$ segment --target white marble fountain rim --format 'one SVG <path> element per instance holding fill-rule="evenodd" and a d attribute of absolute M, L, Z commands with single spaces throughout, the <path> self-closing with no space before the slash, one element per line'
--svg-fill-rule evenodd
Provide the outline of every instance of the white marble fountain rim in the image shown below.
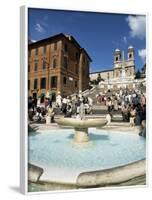
<path fill-rule="evenodd" d="M 79 169 L 70 169 L 69 171 L 69 168 L 65 168 L 49 167 L 49 168 L 42 166 L 42 167 L 44 170 L 44 172 L 40 178 L 41 181 L 55 182 L 72 183 L 76 183 L 77 178 L 80 173 L 85 172 L 86 172 L 86 168 L 85 170 Z"/>
<path fill-rule="evenodd" d="M 40 178 L 41 181 L 55 182 L 66 183 L 76 183 L 77 178 L 80 173 L 99 170 L 103 170 L 104 168 L 101 167 L 97 169 L 84 169 L 71 169 L 70 167 L 70 171 L 69 173 L 69 168 L 66 168 L 62 167 L 62 168 L 46 166 L 35 163 L 33 163 L 33 164 L 38 166 L 44 169 L 44 172 Z M 102 132 L 108 134 L 106 133 L 111 131 L 105 130 L 103 128 Z M 125 129 L 125 133 L 128 134 L 133 134 L 128 130 L 127 132 Z M 39 129 L 38 132 L 41 133 L 41 132 L 45 134 L 44 131 Z M 89 128 L 89 130 L 93 130 L 97 128 L 93 127 L 91 128 Z M 99 133 L 98 131 L 95 133 L 101 135 L 100 131 L 102 130 L 99 130 Z M 47 129 L 46 132 L 47 132 L 51 131 Z M 132 163 L 133 162 L 126 164 L 127 165 Z M 122 167 L 120 166 L 115 166 L 118 167 Z M 67 129 L 63 129 L 64 131 Z M 118 133 L 118 131 L 115 132 Z M 124 132 L 122 131 L 121 131 L 122 133 Z"/>
<path fill-rule="evenodd" d="M 38 166 L 44 168 L 44 172 L 40 178 L 41 181 L 51 182 L 66 183 L 71 183 L 75 184 L 77 183 L 77 179 L 80 174 L 84 172 L 84 174 L 89 172 L 93 172 L 92 177 L 96 176 L 96 171 L 100 171 L 100 174 L 104 168 L 100 167 L 100 169 L 86 169 L 85 170 L 81 169 L 70 169 L 70 173 L 69 170 L 69 168 L 65 168 L 49 167 L 40 166 L 40 165 Z M 119 171 L 119 175 L 123 176 L 122 175 L 124 174 L 123 169 L 124 167 L 128 168 L 127 172 L 124 176 L 125 179 L 128 175 L 129 178 L 131 169 L 132 173 L 131 177 L 132 175 L 134 179 L 134 175 L 137 174 L 140 176 L 146 173 L 145 159 L 144 159 L 136 161 L 132 162 L 131 162 L 125 165 L 115 166 L 117 167 L 115 168 L 120 168 Z M 112 169 L 107 169 L 107 168 L 104 170 L 111 170 L 112 175 L 114 173 L 116 173 L 112 171 L 115 167 L 110 168 Z M 34 164 L 36 164 L 35 162 Z"/>

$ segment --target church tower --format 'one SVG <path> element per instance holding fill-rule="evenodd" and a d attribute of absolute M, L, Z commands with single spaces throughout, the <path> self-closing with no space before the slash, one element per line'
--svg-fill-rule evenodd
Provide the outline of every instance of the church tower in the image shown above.
<path fill-rule="evenodd" d="M 128 49 L 126 65 L 127 69 L 127 73 L 128 77 L 132 78 L 133 80 L 135 76 L 135 54 L 134 47 L 133 46 L 129 46 Z"/>
<path fill-rule="evenodd" d="M 121 59 L 121 53 L 119 49 L 115 49 L 114 54 L 114 64 L 119 63 L 120 63 Z"/>
<path fill-rule="evenodd" d="M 120 80 L 118 79 L 122 78 L 122 74 L 123 76 L 123 80 L 125 77 L 126 81 L 128 79 L 134 79 L 135 71 L 135 63 L 134 58 L 135 52 L 134 54 L 134 49 L 131 45 L 130 47 L 129 45 L 127 55 L 127 59 L 125 60 L 124 52 L 123 50 L 121 54 L 121 51 L 119 49 L 115 49 L 114 54 L 114 71 L 113 75 L 114 79 Z"/>
<path fill-rule="evenodd" d="M 133 46 L 129 46 L 128 49 L 128 60 L 133 61 L 134 61 L 134 50 Z"/>
<path fill-rule="evenodd" d="M 119 49 L 115 49 L 114 54 L 114 69 L 113 78 L 118 78 L 120 75 L 121 61 L 121 51 Z"/>

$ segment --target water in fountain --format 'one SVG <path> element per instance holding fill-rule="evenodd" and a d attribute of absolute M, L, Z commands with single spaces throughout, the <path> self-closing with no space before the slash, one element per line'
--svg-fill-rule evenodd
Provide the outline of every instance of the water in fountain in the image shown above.
<path fill-rule="evenodd" d="M 29 152 L 29 162 L 44 169 L 44 173 L 42 179 L 46 180 L 50 180 L 68 182 L 75 182 L 76 179 L 79 173 L 87 171 L 106 169 L 115 167 L 131 163 L 145 158 L 146 154 L 146 141 L 144 138 L 132 133 L 127 132 L 123 133 L 119 131 L 110 131 L 93 128 L 89 128 L 89 135 L 91 143 L 73 143 L 73 136 L 76 132 L 72 129 L 64 129 L 43 131 L 39 134 L 34 135 L 34 133 L 29 135 L 29 146 L 28 144 Z"/>

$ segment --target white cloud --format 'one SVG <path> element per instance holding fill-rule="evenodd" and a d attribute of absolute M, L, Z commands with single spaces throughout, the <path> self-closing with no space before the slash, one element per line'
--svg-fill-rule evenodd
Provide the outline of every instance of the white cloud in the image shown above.
<path fill-rule="evenodd" d="M 41 24 L 37 23 L 35 26 L 35 30 L 41 33 L 44 33 L 45 31 L 45 30 L 42 26 Z"/>
<path fill-rule="evenodd" d="M 35 40 L 31 40 L 32 43 L 38 42 Z"/>
<path fill-rule="evenodd" d="M 140 49 L 139 51 L 138 49 L 138 54 L 141 59 L 142 59 L 143 63 L 145 63 L 146 59 L 146 49 Z"/>
<path fill-rule="evenodd" d="M 146 17 L 144 16 L 128 16 L 126 19 L 126 20 L 128 23 L 128 25 L 130 29 L 130 36 L 134 38 L 136 37 L 140 39 L 142 39 L 146 37 Z"/>
<path fill-rule="evenodd" d="M 127 37 L 125 35 L 122 40 L 124 44 L 127 44 Z"/>

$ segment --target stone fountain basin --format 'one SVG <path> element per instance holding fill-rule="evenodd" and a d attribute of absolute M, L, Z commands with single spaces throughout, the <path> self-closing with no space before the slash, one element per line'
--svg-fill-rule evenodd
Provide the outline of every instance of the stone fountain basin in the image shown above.
<path fill-rule="evenodd" d="M 95 171 L 87 172 L 80 173 L 77 178 L 77 185 L 80 187 L 88 187 L 103 186 L 122 183 L 126 181 L 128 181 L 138 177 L 143 176 L 146 174 L 146 160 L 144 159 L 129 164 L 112 168 L 103 170 L 99 170 Z"/>
<path fill-rule="evenodd" d="M 70 118 L 58 118 L 60 119 L 55 119 L 55 120 L 59 125 L 64 126 L 71 126 L 75 128 L 82 129 L 92 127 L 101 127 L 106 125 L 107 121 L 106 119 L 84 119 L 80 120 L 82 119 Z"/>

